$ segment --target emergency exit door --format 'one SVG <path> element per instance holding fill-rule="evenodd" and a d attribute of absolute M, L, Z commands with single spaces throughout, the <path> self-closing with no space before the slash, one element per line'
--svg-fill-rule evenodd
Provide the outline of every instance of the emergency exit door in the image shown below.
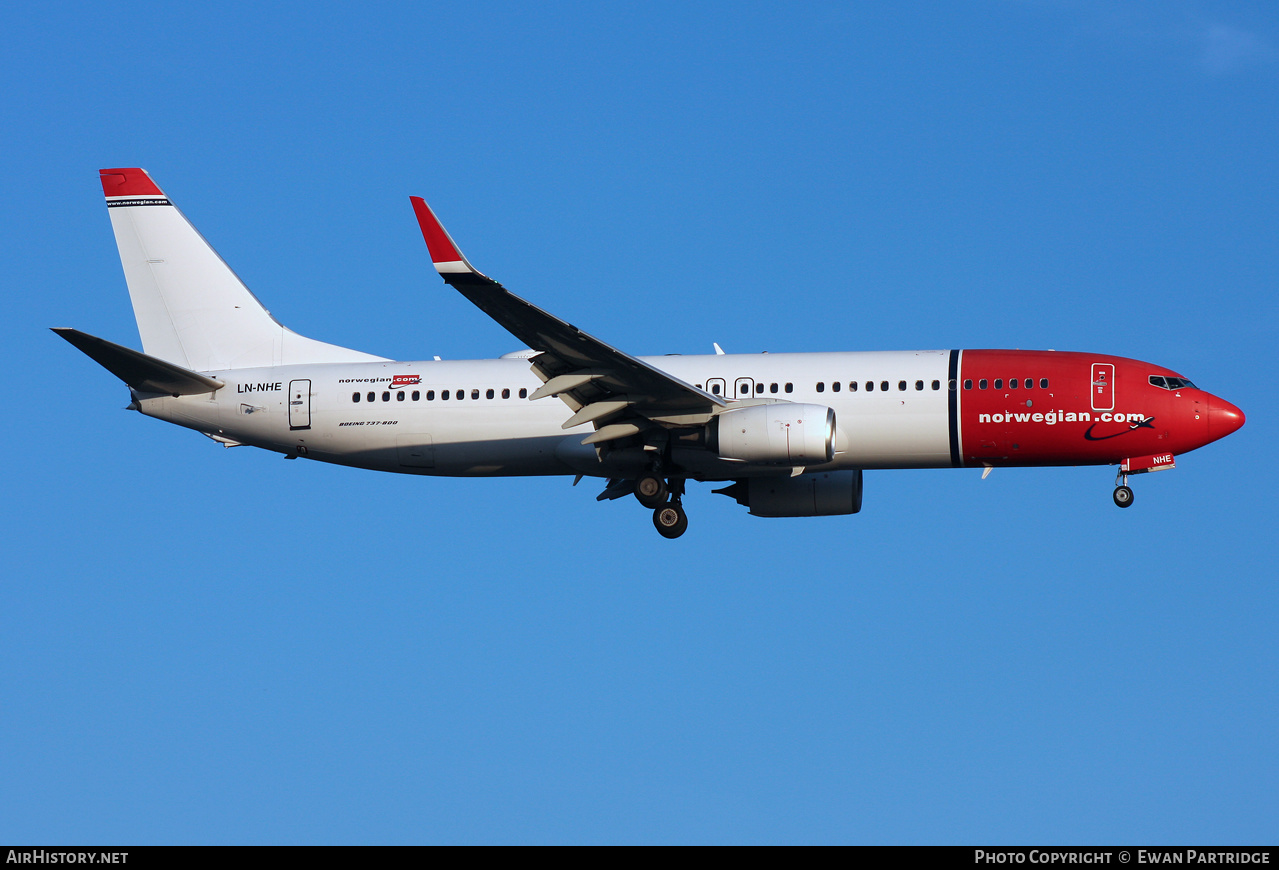
<path fill-rule="evenodd" d="M 311 428 L 310 395 L 311 380 L 307 379 L 290 380 L 288 395 L 288 413 L 290 430 L 302 430 Z"/>

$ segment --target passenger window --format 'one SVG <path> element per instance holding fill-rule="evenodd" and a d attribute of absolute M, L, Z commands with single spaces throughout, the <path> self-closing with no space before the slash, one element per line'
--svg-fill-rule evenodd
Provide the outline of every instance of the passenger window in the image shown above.
<path fill-rule="evenodd" d="M 940 391 L 940 380 L 934 379 L 931 383 L 931 389 L 934 391 Z M 952 389 L 953 387 L 953 381 L 952 383 Z"/>
<path fill-rule="evenodd" d="M 1019 385 L 1019 381 L 1017 378 L 1009 379 L 1009 389 L 1017 389 Z"/>
<path fill-rule="evenodd" d="M 1049 381 L 1046 377 L 1040 380 L 1039 385 L 1041 389 L 1049 389 Z"/>
<path fill-rule="evenodd" d="M 712 385 L 711 389 L 712 395 L 719 395 L 720 391 L 720 387 L 718 383 Z"/>
<path fill-rule="evenodd" d="M 784 390 L 787 393 L 793 393 L 793 383 L 787 382 L 789 383 L 785 383 Z"/>
<path fill-rule="evenodd" d="M 361 399 L 361 395 L 358 391 L 352 394 L 352 401 L 355 403 L 359 403 Z"/>
<path fill-rule="evenodd" d="M 765 389 L 764 383 L 757 383 L 755 386 L 755 392 L 758 394 L 762 394 Z"/>
<path fill-rule="evenodd" d="M 471 400 L 478 400 L 480 397 L 480 391 L 473 388 L 471 392 Z"/>
<path fill-rule="evenodd" d="M 849 384 L 849 392 L 856 392 L 858 389 L 858 382 L 852 380 Z"/>
<path fill-rule="evenodd" d="M 905 391 L 907 388 L 907 382 L 904 380 L 900 380 L 898 386 L 899 391 Z"/>
<path fill-rule="evenodd" d="M 522 387 L 519 391 L 519 398 L 523 399 L 527 397 L 527 389 Z"/>
<path fill-rule="evenodd" d="M 885 380 L 880 383 L 880 391 L 888 391 L 890 387 L 889 386 L 889 382 Z"/>
<path fill-rule="evenodd" d="M 435 401 L 435 392 L 432 390 L 428 390 L 426 395 L 427 401 Z"/>
<path fill-rule="evenodd" d="M 390 392 L 385 390 L 382 394 L 382 402 L 390 402 Z"/>
<path fill-rule="evenodd" d="M 874 392 L 874 381 L 866 381 L 865 387 L 867 392 Z"/>
<path fill-rule="evenodd" d="M 441 400 L 445 401 L 449 400 L 451 395 L 449 390 L 442 390 L 440 396 Z"/>
<path fill-rule="evenodd" d="M 397 401 L 404 401 L 406 397 L 405 391 L 398 391 L 396 397 Z"/>
<path fill-rule="evenodd" d="M 994 384 L 994 388 L 998 390 L 1003 388 L 1003 379 L 995 379 Z"/>
<path fill-rule="evenodd" d="M 770 383 L 769 392 L 774 394 L 778 392 L 779 387 L 778 383 Z"/>
<path fill-rule="evenodd" d="M 831 388 L 833 392 L 839 392 L 841 389 L 841 382 L 832 382 Z"/>
<path fill-rule="evenodd" d="M 374 402 L 376 397 L 375 392 L 368 392 L 366 397 L 368 402 Z"/>
<path fill-rule="evenodd" d="M 922 391 L 924 388 L 924 382 L 921 380 L 917 380 L 915 383 L 915 387 L 916 391 Z"/>
<path fill-rule="evenodd" d="M 492 389 L 488 389 L 486 392 L 486 399 L 493 399 L 495 396 L 495 391 Z"/>
<path fill-rule="evenodd" d="M 972 379 L 965 379 L 963 383 L 964 390 L 971 390 L 973 387 L 973 383 Z"/>
<path fill-rule="evenodd" d="M 421 392 L 416 390 L 412 392 L 411 397 L 412 401 L 416 402 L 420 400 L 421 396 Z"/>
<path fill-rule="evenodd" d="M 510 389 L 505 387 L 502 391 L 501 395 L 503 399 L 510 399 Z"/>
<path fill-rule="evenodd" d="M 979 390 L 986 390 L 989 384 L 988 380 L 983 378 L 984 379 L 979 379 L 978 386 Z"/>
<path fill-rule="evenodd" d="M 821 393 L 825 391 L 825 382 L 817 382 L 816 387 L 816 392 Z"/>

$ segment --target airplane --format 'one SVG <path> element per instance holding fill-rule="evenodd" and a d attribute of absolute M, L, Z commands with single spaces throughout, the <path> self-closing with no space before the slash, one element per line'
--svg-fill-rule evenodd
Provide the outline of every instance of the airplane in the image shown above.
<path fill-rule="evenodd" d="M 303 337 L 277 322 L 143 169 L 116 167 L 99 173 L 144 351 L 140 352 L 68 327 L 53 330 L 128 385 L 132 410 L 200 432 L 226 447 L 249 445 L 285 455 L 387 472 L 458 477 L 569 475 L 606 480 L 599 501 L 634 495 L 664 538 L 678 538 L 689 525 L 683 502 L 688 481 L 726 484 L 712 492 L 733 498 L 757 517 L 800 517 L 856 514 L 862 507 L 864 470 L 923 468 L 984 468 L 1075 465 L 1118 465 L 1113 500 L 1122 509 L 1134 502 L 1128 476 L 1174 468 L 1178 456 L 1231 434 L 1246 421 L 1240 409 L 1163 366 L 1106 354 L 990 349 L 877 352 L 726 354 L 633 357 L 508 291 L 472 266 L 423 198 L 409 197 L 432 261 L 442 279 L 528 347 L 496 359 L 397 361 Z"/>

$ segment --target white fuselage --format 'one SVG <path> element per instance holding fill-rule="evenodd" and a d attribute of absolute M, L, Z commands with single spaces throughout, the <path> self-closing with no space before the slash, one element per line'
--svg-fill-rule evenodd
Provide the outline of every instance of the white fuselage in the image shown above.
<path fill-rule="evenodd" d="M 494 360 L 334 363 L 207 372 L 227 385 L 209 395 L 138 397 L 142 413 L 209 434 L 217 439 L 355 467 L 428 475 L 484 476 L 581 474 L 603 476 L 625 475 L 630 470 L 620 457 L 602 465 L 593 447 L 580 442 L 595 430 L 589 423 L 564 431 L 571 410 L 553 396 L 530 402 L 526 397 L 541 385 L 525 358 Z M 854 353 L 678 355 L 644 358 L 645 362 L 729 400 L 773 400 L 824 405 L 835 410 L 837 424 L 836 459 L 822 468 L 903 468 L 950 467 L 947 400 L 948 351 L 858 352 Z M 743 462 L 718 458 L 703 450 L 689 450 L 677 459 L 697 477 L 728 480 L 748 470 Z M 749 467 L 750 474 L 768 473 L 768 469 Z"/>

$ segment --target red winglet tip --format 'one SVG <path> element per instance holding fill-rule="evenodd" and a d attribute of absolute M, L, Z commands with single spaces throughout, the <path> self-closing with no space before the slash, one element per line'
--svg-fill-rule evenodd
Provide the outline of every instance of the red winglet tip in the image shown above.
<path fill-rule="evenodd" d="M 462 261 L 463 257 L 452 242 L 444 229 L 422 197 L 412 196 L 410 198 L 433 263 L 437 263 Z"/>
<path fill-rule="evenodd" d="M 154 195 L 164 196 L 163 193 L 142 168 L 114 168 L 100 170 L 100 177 L 104 193 L 106 197 L 127 196 Z"/>

